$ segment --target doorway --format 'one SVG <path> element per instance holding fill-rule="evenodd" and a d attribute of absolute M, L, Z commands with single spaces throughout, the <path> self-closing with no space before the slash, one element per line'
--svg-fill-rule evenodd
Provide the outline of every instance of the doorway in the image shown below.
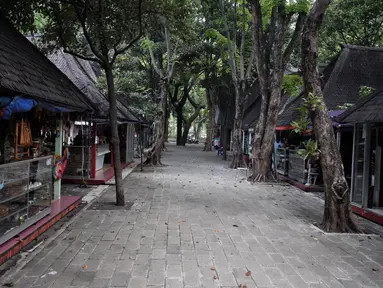
<path fill-rule="evenodd" d="M 382 160 L 383 144 L 383 127 L 377 127 L 372 129 L 371 146 L 372 146 L 370 160 L 371 158 L 371 168 L 370 166 L 371 172 L 370 182 L 371 192 L 371 199 L 369 196 L 369 203 L 368 207 L 373 209 L 379 214 L 383 215 L 383 164 Z"/>

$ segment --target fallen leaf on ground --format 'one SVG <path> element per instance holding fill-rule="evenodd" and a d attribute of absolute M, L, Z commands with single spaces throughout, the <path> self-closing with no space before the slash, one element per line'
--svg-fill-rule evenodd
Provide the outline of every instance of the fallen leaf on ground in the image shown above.
<path fill-rule="evenodd" d="M 221 231 L 217 230 L 215 232 L 219 233 Z"/>
<path fill-rule="evenodd" d="M 88 269 L 88 265 L 86 264 L 85 264 L 81 267 L 84 269 Z"/>
<path fill-rule="evenodd" d="M 210 269 L 213 271 L 217 270 L 213 267 Z"/>
<path fill-rule="evenodd" d="M 251 271 L 248 271 L 248 273 L 247 271 L 245 275 L 247 276 L 251 276 Z"/>

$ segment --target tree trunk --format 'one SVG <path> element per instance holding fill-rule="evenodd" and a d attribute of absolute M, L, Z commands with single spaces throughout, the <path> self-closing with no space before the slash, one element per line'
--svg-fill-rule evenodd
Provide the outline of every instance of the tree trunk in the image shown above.
<path fill-rule="evenodd" d="M 156 165 L 158 164 L 162 165 L 161 159 L 162 153 L 163 147 L 164 149 L 165 137 L 166 114 L 167 96 L 167 86 L 165 80 L 161 80 L 160 87 L 160 105 L 161 109 L 159 115 L 159 120 L 158 124 L 156 137 L 154 146 L 152 150 L 152 153 L 149 158 L 152 165 Z"/>
<path fill-rule="evenodd" d="M 189 132 L 191 127 L 191 122 L 184 122 L 183 131 L 182 137 L 182 141 L 183 145 L 186 145 L 188 137 Z"/>
<path fill-rule="evenodd" d="M 109 115 L 111 130 L 112 139 L 111 140 L 114 157 L 114 170 L 116 186 L 116 205 L 121 206 L 125 206 L 124 190 L 122 182 L 122 172 L 120 158 L 120 143 L 118 131 L 117 106 L 117 101 L 115 93 L 114 81 L 113 76 L 112 67 L 106 64 L 105 71 L 107 80 L 108 92 L 108 97 L 110 105 L 109 111 Z"/>
<path fill-rule="evenodd" d="M 176 145 L 179 146 L 185 145 L 182 140 L 182 134 L 183 116 L 183 107 L 178 107 L 176 108 L 177 126 L 177 132 Z"/>
<path fill-rule="evenodd" d="M 228 136 L 228 129 L 225 127 L 224 126 L 222 134 L 223 136 L 221 140 L 224 142 L 222 142 L 223 154 L 223 160 L 226 161 L 227 159 L 227 152 Z"/>
<path fill-rule="evenodd" d="M 215 95 L 211 95 L 212 91 L 209 91 L 210 87 L 206 88 L 206 92 L 208 107 L 208 119 L 206 127 L 206 140 L 205 145 L 203 151 L 212 151 L 212 143 L 214 135 L 215 125 L 215 115 L 216 113 L 215 108 L 215 104 L 212 100 L 214 96 Z"/>
<path fill-rule="evenodd" d="M 325 193 L 325 202 L 323 222 L 321 226 L 326 232 L 354 232 L 359 230 L 355 223 L 351 210 L 350 201 L 350 195 L 348 185 L 344 175 L 344 169 L 340 153 L 337 145 L 331 119 L 330 119 L 321 88 L 320 77 L 317 67 L 317 34 L 325 12 L 331 0 L 317 0 L 314 4 L 309 14 L 302 38 L 302 66 L 306 98 L 310 95 L 321 101 L 321 105 L 316 105 L 310 114 L 316 138 L 318 141 L 320 149 L 320 161 L 323 177 Z"/>
<path fill-rule="evenodd" d="M 278 117 L 278 113 L 280 105 L 283 76 L 283 73 L 274 73 L 271 85 L 270 97 L 264 97 L 269 99 L 267 107 L 267 112 L 261 111 L 263 114 L 259 121 L 259 127 L 257 127 L 256 134 L 254 138 L 253 155 L 253 175 L 252 177 L 254 181 L 261 181 L 265 182 L 275 180 L 275 178 L 272 172 L 272 163 L 273 143 L 276 125 Z"/>
<path fill-rule="evenodd" d="M 166 104 L 166 109 L 165 107 L 166 115 L 165 121 L 164 136 L 164 142 L 168 142 L 169 126 L 170 110 L 170 108 L 168 104 L 169 104 L 167 99 Z"/>
<path fill-rule="evenodd" d="M 195 136 L 197 141 L 199 142 L 200 138 L 201 131 L 203 126 L 203 125 L 202 121 L 200 124 L 199 122 L 196 128 L 196 131 Z"/>
<path fill-rule="evenodd" d="M 229 168 L 235 169 L 243 166 L 242 147 L 242 127 L 244 112 L 245 105 L 247 98 L 245 94 L 245 89 L 240 89 L 236 88 L 236 103 L 235 107 L 236 109 L 235 114 L 233 134 L 233 158 Z"/>

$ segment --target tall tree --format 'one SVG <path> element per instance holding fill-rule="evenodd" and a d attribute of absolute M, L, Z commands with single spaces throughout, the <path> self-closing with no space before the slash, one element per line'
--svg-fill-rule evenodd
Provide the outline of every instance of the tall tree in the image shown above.
<path fill-rule="evenodd" d="M 134 43 L 142 36 L 143 28 L 143 19 L 145 12 L 144 8 L 148 8 L 148 1 L 144 0 L 102 0 L 96 1 L 84 0 L 80 1 L 74 0 L 50 0 L 45 3 L 46 7 L 45 11 L 49 21 L 47 27 L 46 34 L 50 40 L 64 48 L 65 52 L 73 55 L 79 58 L 99 63 L 105 72 L 109 103 L 110 101 L 109 117 L 111 129 L 111 140 L 114 157 L 114 167 L 116 183 L 116 204 L 120 206 L 125 205 L 124 190 L 122 183 L 122 175 L 120 159 L 120 150 L 118 130 L 117 111 L 114 77 L 113 72 L 113 67 L 118 56 L 124 53 L 131 48 Z"/>
<path fill-rule="evenodd" d="M 162 60 L 163 55 L 161 54 L 161 59 L 156 59 L 155 55 L 153 51 L 153 43 L 148 39 L 147 45 L 149 52 L 152 64 L 156 73 L 157 73 L 160 79 L 160 91 L 159 98 L 160 102 L 159 107 L 158 120 L 156 130 L 156 137 L 155 141 L 150 158 L 151 164 L 156 165 L 161 164 L 161 158 L 163 147 L 164 149 L 165 138 L 167 110 L 168 88 L 173 74 L 175 62 L 175 57 L 177 49 L 177 45 L 172 46 L 171 40 L 166 21 L 162 17 L 163 27 L 164 33 L 163 34 L 166 45 L 167 57 L 167 63 L 166 68 L 162 67 L 163 59 Z"/>
<path fill-rule="evenodd" d="M 319 51 L 320 61 L 327 62 L 340 51 L 340 44 L 344 44 L 366 46 L 381 46 L 383 43 L 383 16 L 382 1 L 378 0 L 334 0 L 326 13 L 323 25 L 320 30 L 319 39 Z"/>
<path fill-rule="evenodd" d="M 204 146 L 204 151 L 212 151 L 212 143 L 215 132 L 216 120 L 215 122 L 216 114 L 216 109 L 218 98 L 218 84 L 217 69 L 209 69 L 209 68 L 205 70 L 205 78 L 204 85 L 206 92 L 206 100 L 207 104 L 208 114 L 206 125 L 206 140 Z M 210 54 L 209 57 L 210 59 Z"/>
<path fill-rule="evenodd" d="M 250 26 L 251 17 L 246 5 L 247 4 L 245 0 L 240 1 L 240 3 L 229 1 L 229 11 L 231 11 L 234 5 L 234 29 L 230 30 L 228 22 L 227 11 L 224 0 L 220 0 L 221 7 L 227 40 L 227 46 L 229 58 L 229 62 L 235 94 L 235 111 L 233 133 L 233 156 L 230 168 L 235 169 L 242 166 L 242 125 L 246 101 L 248 97 L 248 93 L 252 84 L 252 70 L 254 54 L 255 51 L 250 44 L 250 54 L 246 49 L 246 36 Z M 239 50 L 237 48 L 237 22 L 239 22 L 240 39 Z M 237 65 L 237 56 L 239 53 L 239 65 Z M 240 20 L 236 21 L 238 17 Z"/>
<path fill-rule="evenodd" d="M 173 93 L 169 92 L 170 99 L 174 107 L 177 119 L 177 128 L 176 145 L 181 146 L 185 146 L 187 138 L 187 133 L 186 135 L 186 139 L 184 134 L 186 128 L 190 129 L 192 122 L 199 116 L 200 105 L 195 103 L 193 99 L 191 99 L 190 93 L 196 84 L 200 75 L 198 74 L 195 75 L 189 74 L 189 77 L 182 77 L 182 82 L 174 83 L 174 89 Z M 188 118 L 184 116 L 184 108 L 188 100 L 191 105 L 196 104 L 195 108 L 196 113 L 195 117 Z M 182 91 L 180 93 L 180 87 Z M 178 95 L 181 94 L 181 97 Z M 192 77 L 189 79 L 187 78 Z"/>
<path fill-rule="evenodd" d="M 316 138 L 319 143 L 320 151 L 320 159 L 325 191 L 325 206 L 322 227 L 326 232 L 353 232 L 358 230 L 358 229 L 353 219 L 350 204 L 350 195 L 348 185 L 345 178 L 342 160 L 335 138 L 332 122 L 329 116 L 321 88 L 320 76 L 317 67 L 317 35 L 325 12 L 331 1 L 332 0 L 316 0 L 310 12 L 303 32 L 302 43 L 302 67 L 305 91 L 305 107 L 311 118 Z"/>
<path fill-rule="evenodd" d="M 182 114 L 183 126 L 182 143 L 186 144 L 190 129 L 193 123 L 200 115 L 201 110 L 205 108 L 205 107 L 202 103 L 199 98 L 200 94 L 198 93 L 200 89 L 194 89 L 193 93 L 196 97 L 192 96 L 190 91 L 184 90 L 187 94 L 187 98 L 192 108 L 192 112 L 188 113 L 185 113 L 186 111 Z"/>
<path fill-rule="evenodd" d="M 253 141 L 253 171 L 252 180 L 257 181 L 267 181 L 273 178 L 271 167 L 271 158 L 273 150 L 273 138 L 279 110 L 282 93 L 283 79 L 286 67 L 295 48 L 299 43 L 302 31 L 310 1 L 305 0 L 289 1 L 282 0 L 280 1 L 269 0 L 264 2 L 262 7 L 259 0 L 251 0 L 252 11 L 253 37 L 256 52 L 255 54 L 257 73 L 261 91 L 262 102 L 259 120 L 256 126 L 255 135 Z M 295 28 L 291 28 L 295 22 Z"/>

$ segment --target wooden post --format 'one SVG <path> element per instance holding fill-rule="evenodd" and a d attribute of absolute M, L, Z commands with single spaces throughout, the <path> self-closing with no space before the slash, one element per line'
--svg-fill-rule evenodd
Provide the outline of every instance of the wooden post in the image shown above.
<path fill-rule="evenodd" d="M 357 174 L 356 172 L 357 166 L 357 159 L 355 158 L 357 154 L 356 152 L 357 146 L 357 140 L 358 142 L 357 135 L 357 124 L 354 123 L 353 128 L 353 141 L 352 160 L 351 177 L 350 200 L 351 203 L 354 202 L 354 193 L 355 183 L 354 185 L 355 178 Z"/>
<path fill-rule="evenodd" d="M 61 114 L 60 116 L 60 120 L 56 120 L 56 129 L 55 148 L 55 155 L 62 157 L 63 136 L 63 122 L 61 119 Z M 61 179 L 58 179 L 54 181 L 53 200 L 57 200 L 60 199 L 61 195 Z"/>
<path fill-rule="evenodd" d="M 223 144 L 222 143 L 223 151 L 223 160 L 226 161 L 227 159 L 227 145 L 228 147 L 227 143 L 228 130 L 225 126 L 223 129 L 223 138 L 222 136 Z"/>
<path fill-rule="evenodd" d="M 375 166 L 375 180 L 374 199 L 374 203 L 376 207 L 379 207 L 380 200 L 381 182 L 381 173 L 382 153 L 382 148 L 383 147 L 379 146 L 379 140 L 378 142 L 379 137 L 380 129 L 376 129 L 377 136 L 376 139 L 376 147 Z"/>
<path fill-rule="evenodd" d="M 141 172 L 143 172 L 143 137 L 144 137 L 143 133 L 142 124 L 140 124 L 140 154 L 141 168 Z"/>
<path fill-rule="evenodd" d="M 97 124 L 95 123 L 94 122 L 91 141 L 91 158 L 92 156 L 91 165 L 91 177 L 92 179 L 96 178 L 96 161 L 97 153 L 96 142 L 97 128 Z"/>
<path fill-rule="evenodd" d="M 131 124 L 126 124 L 125 132 L 126 134 L 125 152 L 125 159 L 126 163 L 127 163 L 133 159 L 130 159 L 131 144 L 131 140 L 133 136 L 131 130 Z"/>
<path fill-rule="evenodd" d="M 370 175 L 370 160 L 371 142 L 371 125 L 368 123 L 364 124 L 363 125 L 363 134 L 365 134 L 364 155 L 363 175 L 362 206 L 363 208 L 367 208 L 368 200 L 369 185 Z"/>

